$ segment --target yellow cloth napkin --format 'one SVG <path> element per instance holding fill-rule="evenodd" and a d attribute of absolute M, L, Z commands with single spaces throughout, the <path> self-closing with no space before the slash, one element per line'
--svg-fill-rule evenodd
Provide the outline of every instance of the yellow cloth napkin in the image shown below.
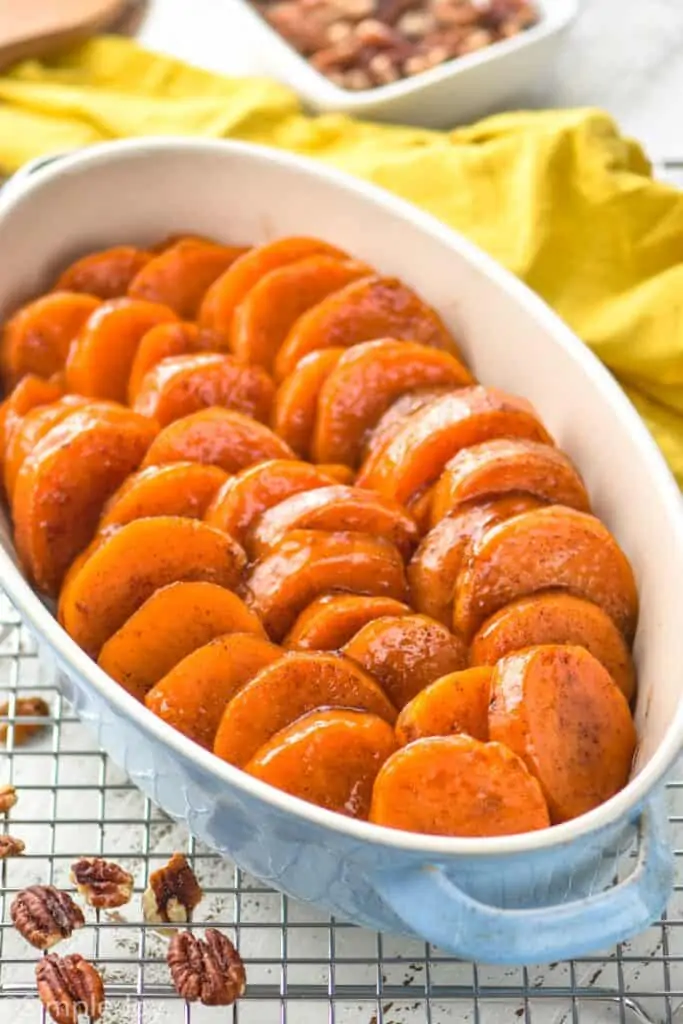
<path fill-rule="evenodd" d="M 0 78 L 0 167 L 8 173 L 36 155 L 120 137 L 177 134 L 234 138 L 272 145 L 322 160 L 378 184 L 416 203 L 474 240 L 544 297 L 617 376 L 656 436 L 679 482 L 683 483 L 683 193 L 652 180 L 650 166 L 638 145 L 621 137 L 609 117 L 595 110 L 549 111 L 496 115 L 473 126 L 445 133 L 365 123 L 337 115 L 306 117 L 292 91 L 270 80 L 225 78 L 146 51 L 130 40 L 103 36 L 53 61 L 25 61 Z"/>

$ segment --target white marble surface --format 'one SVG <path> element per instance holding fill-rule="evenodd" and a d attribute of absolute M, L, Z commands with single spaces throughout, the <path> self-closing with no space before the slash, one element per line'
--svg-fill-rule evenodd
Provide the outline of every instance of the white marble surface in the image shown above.
<path fill-rule="evenodd" d="M 623 130 L 642 141 L 653 159 L 683 158 L 683 118 L 680 110 L 683 99 L 683 0 L 581 0 L 581 12 L 567 37 L 546 98 L 547 105 L 591 105 L 603 107 L 616 117 Z M 234 25 L 232 0 L 154 0 L 140 37 L 145 44 L 221 72 L 236 74 L 260 72 L 258 53 L 249 50 Z"/>

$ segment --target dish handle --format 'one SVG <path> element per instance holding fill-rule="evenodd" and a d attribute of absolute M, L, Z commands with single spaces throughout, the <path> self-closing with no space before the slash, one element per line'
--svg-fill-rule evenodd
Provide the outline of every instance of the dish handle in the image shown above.
<path fill-rule="evenodd" d="M 647 928 L 663 911 L 673 886 L 673 862 L 663 793 L 654 798 L 640 816 L 638 827 L 638 851 L 634 869 L 627 878 L 605 891 L 566 903 L 527 909 L 506 909 L 485 904 L 466 894 L 435 865 L 378 874 L 373 880 L 378 893 L 410 930 L 433 944 L 462 957 L 489 963 L 509 964 L 542 963 L 567 959 L 613 945 Z"/>

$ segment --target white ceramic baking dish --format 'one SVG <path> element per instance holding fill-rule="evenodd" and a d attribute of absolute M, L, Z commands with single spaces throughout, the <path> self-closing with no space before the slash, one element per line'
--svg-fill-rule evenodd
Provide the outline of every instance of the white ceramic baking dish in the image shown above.
<path fill-rule="evenodd" d="M 419 210 L 365 183 L 290 156 L 242 144 L 167 139 L 106 144 L 56 161 L 0 196 L 0 317 L 47 286 L 65 263 L 89 249 L 133 240 L 143 244 L 169 233 L 189 230 L 238 242 L 262 242 L 285 234 L 316 234 L 405 279 L 442 312 L 479 379 L 529 397 L 560 444 L 582 468 L 597 511 L 610 526 L 634 563 L 642 604 L 635 651 L 639 674 L 637 717 L 640 741 L 633 778 L 623 791 L 589 814 L 557 827 L 528 835 L 483 839 L 442 838 L 395 832 L 338 816 L 268 787 L 215 758 L 155 717 L 113 682 L 72 642 L 28 585 L 17 566 L 6 516 L 0 523 L 0 578 L 82 718 L 94 728 L 100 744 L 149 797 L 203 841 L 274 886 L 363 925 L 421 936 L 462 956 L 501 962 L 538 962 L 578 955 L 621 939 L 646 926 L 661 911 L 671 886 L 671 861 L 660 787 L 680 748 L 683 731 L 679 677 L 683 663 L 683 635 L 678 616 L 683 564 L 683 522 L 679 492 L 647 430 L 611 376 L 542 302 L 474 246 Z M 630 843 L 639 845 L 636 860 L 621 856 Z M 626 878 L 613 886 L 616 872 Z"/>

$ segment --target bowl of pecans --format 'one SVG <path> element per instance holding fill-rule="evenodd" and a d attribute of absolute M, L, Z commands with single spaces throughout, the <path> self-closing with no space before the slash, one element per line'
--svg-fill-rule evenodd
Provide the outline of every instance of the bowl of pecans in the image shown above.
<path fill-rule="evenodd" d="M 267 71 L 291 84 L 309 107 L 320 112 L 337 111 L 388 121 L 409 123 L 429 127 L 449 127 L 501 109 L 534 101 L 552 64 L 563 34 L 577 14 L 578 0 L 235 0 L 245 28 Z"/>

